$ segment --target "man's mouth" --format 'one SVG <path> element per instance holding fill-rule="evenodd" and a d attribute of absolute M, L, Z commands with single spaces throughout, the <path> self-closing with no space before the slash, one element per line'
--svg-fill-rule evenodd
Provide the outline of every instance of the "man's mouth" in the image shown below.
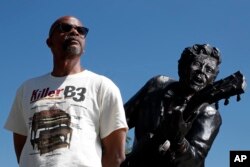
<path fill-rule="evenodd" d="M 192 83 L 198 86 L 200 86 L 204 84 L 205 82 L 204 77 L 203 79 L 202 75 L 194 75 L 192 78 Z"/>
<path fill-rule="evenodd" d="M 66 36 L 65 39 L 65 43 L 68 44 L 79 44 L 79 42 L 75 37 L 71 36 Z"/>
<path fill-rule="evenodd" d="M 66 42 L 69 44 L 78 44 L 80 43 L 76 40 L 71 40 Z"/>

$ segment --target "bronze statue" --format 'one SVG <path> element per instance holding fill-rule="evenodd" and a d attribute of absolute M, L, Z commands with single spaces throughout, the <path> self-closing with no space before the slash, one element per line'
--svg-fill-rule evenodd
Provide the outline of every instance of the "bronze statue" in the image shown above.
<path fill-rule="evenodd" d="M 204 167 L 206 157 L 219 131 L 222 121 L 218 108 L 218 101 L 222 99 L 228 99 L 230 96 L 237 95 L 237 100 L 239 100 L 239 94 L 244 93 L 245 83 L 244 76 L 239 72 L 237 72 L 227 78 L 214 82 L 219 72 L 219 66 L 221 62 L 220 51 L 216 48 L 208 44 L 196 44 L 192 46 L 185 48 L 181 55 L 178 66 L 179 81 L 176 81 L 166 76 L 160 75 L 152 78 L 124 105 L 129 129 L 134 128 L 135 132 L 135 137 L 132 152 L 128 154 L 126 159 L 121 166 L 128 167 Z"/>

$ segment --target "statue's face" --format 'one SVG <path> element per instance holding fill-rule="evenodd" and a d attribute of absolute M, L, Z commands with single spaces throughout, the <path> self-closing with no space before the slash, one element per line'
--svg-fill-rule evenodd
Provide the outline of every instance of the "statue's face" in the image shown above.
<path fill-rule="evenodd" d="M 190 64 L 190 65 L 186 71 L 186 75 L 183 76 L 185 77 L 183 80 L 185 83 L 187 87 L 191 88 L 191 90 L 196 92 L 202 89 L 208 85 L 209 84 L 213 82 L 218 72 L 218 64 L 217 66 L 218 61 L 214 58 L 206 55 L 199 55 L 201 56 L 196 56 Z"/>

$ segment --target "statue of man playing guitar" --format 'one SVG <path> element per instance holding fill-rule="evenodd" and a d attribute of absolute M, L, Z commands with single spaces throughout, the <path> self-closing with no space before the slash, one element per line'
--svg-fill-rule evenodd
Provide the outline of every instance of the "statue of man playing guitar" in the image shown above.
<path fill-rule="evenodd" d="M 152 78 L 124 105 L 128 124 L 130 129 L 134 127 L 135 133 L 135 137 L 132 151 L 128 154 L 126 159 L 121 166 L 124 167 L 140 167 L 138 166 L 148 167 L 204 167 L 206 157 L 219 131 L 222 121 L 221 116 L 218 110 L 218 101 L 223 98 L 227 99 L 231 96 L 244 93 L 245 80 L 242 74 L 238 72 L 231 76 L 217 82 L 214 82 L 219 72 L 219 66 L 221 62 L 220 50 L 208 44 L 196 44 L 184 49 L 178 62 L 178 70 L 179 80 L 177 81 L 165 76 L 159 75 Z"/>

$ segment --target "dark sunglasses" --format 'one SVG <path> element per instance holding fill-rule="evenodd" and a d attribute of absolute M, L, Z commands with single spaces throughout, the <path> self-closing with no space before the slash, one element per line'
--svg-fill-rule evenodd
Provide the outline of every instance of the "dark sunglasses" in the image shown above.
<path fill-rule="evenodd" d="M 69 32 L 73 29 L 72 28 L 76 29 L 79 34 L 84 36 L 85 38 L 89 30 L 88 28 L 80 26 L 75 26 L 70 24 L 64 23 L 60 23 L 56 25 L 55 24 L 54 28 L 52 28 L 49 34 L 50 37 L 53 33 L 55 29 L 57 29 L 61 32 L 66 33 L 64 32 Z"/>

